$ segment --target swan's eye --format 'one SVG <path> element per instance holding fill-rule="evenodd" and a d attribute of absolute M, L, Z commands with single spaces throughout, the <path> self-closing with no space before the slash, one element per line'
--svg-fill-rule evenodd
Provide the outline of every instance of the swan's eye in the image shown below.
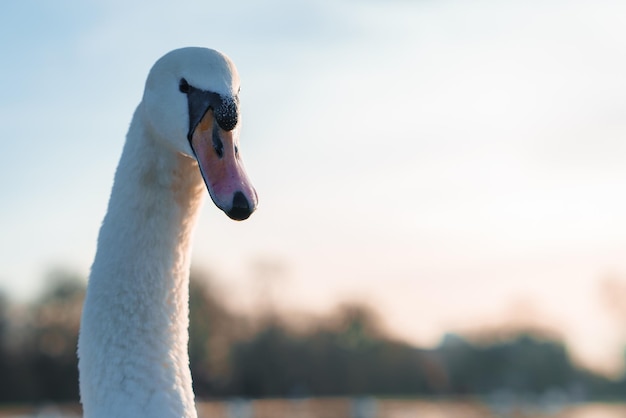
<path fill-rule="evenodd" d="M 239 153 L 238 146 L 235 145 L 234 149 L 235 153 L 235 155 L 238 159 L 239 156 Z"/>
<path fill-rule="evenodd" d="M 185 94 L 189 92 L 190 88 L 189 84 L 188 83 L 185 78 L 181 78 L 179 84 L 179 90 Z"/>

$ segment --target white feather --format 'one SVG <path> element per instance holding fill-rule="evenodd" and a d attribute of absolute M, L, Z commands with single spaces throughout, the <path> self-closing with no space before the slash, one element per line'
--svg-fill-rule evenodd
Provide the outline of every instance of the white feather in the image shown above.
<path fill-rule="evenodd" d="M 187 48 L 171 52 L 158 61 L 149 74 L 144 95 L 133 117 L 116 174 L 107 212 L 100 231 L 96 256 L 91 271 L 82 317 L 78 351 L 80 376 L 80 391 L 85 417 L 196 417 L 188 354 L 188 283 L 192 234 L 197 215 L 205 194 L 203 181 L 187 139 L 188 121 L 186 97 L 178 89 L 181 76 L 203 88 L 222 93 L 236 93 L 239 82 L 235 67 L 223 54 L 203 48 Z"/>

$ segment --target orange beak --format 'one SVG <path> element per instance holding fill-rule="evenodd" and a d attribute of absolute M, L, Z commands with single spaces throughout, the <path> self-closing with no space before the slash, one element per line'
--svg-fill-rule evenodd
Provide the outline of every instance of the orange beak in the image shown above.
<path fill-rule="evenodd" d="M 204 180 L 213 202 L 231 218 L 235 220 L 243 220 L 248 218 L 256 208 L 258 203 L 258 197 L 246 174 L 239 151 L 239 129 L 223 130 L 215 120 L 214 110 L 209 108 L 194 129 L 190 139 L 190 143 L 196 156 Z"/>

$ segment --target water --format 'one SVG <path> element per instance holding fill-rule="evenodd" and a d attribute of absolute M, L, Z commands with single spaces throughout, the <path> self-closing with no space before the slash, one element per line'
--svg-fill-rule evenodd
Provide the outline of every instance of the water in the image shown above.
<path fill-rule="evenodd" d="M 342 398 L 323 399 L 279 400 L 245 400 L 239 399 L 226 402 L 199 403 L 199 416 L 203 418 L 406 418 L 574 418 L 626 418 L 626 404 L 596 404 L 592 403 L 572 405 L 564 404 L 498 404 L 475 401 L 450 401 L 404 400 L 366 398 L 347 399 Z"/>
<path fill-rule="evenodd" d="M 626 417 L 626 404 L 603 404 L 599 403 L 569 404 L 529 404 L 511 403 L 507 405 L 493 402 L 487 403 L 474 400 L 458 401 L 405 400 L 393 399 L 379 399 L 368 397 L 361 398 L 318 398 L 293 400 L 275 399 L 257 400 L 235 399 L 217 402 L 198 402 L 199 418 L 622 418 Z M 14 408 L 0 408 L 0 418 L 71 418 L 80 417 L 80 407 L 76 405 L 55 406 L 51 405 L 39 408 L 28 407 Z"/>

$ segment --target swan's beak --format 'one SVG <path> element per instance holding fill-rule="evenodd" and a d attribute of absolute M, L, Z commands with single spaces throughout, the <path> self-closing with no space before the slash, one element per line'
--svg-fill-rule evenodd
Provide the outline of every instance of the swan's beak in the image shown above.
<path fill-rule="evenodd" d="M 200 167 L 201 172 L 213 202 L 231 218 L 235 220 L 243 220 L 248 218 L 256 208 L 258 201 L 257 193 L 251 184 L 245 171 L 239 151 L 238 137 L 239 129 L 224 130 L 216 121 L 213 109 L 209 108 L 191 133 L 190 142 Z"/>

